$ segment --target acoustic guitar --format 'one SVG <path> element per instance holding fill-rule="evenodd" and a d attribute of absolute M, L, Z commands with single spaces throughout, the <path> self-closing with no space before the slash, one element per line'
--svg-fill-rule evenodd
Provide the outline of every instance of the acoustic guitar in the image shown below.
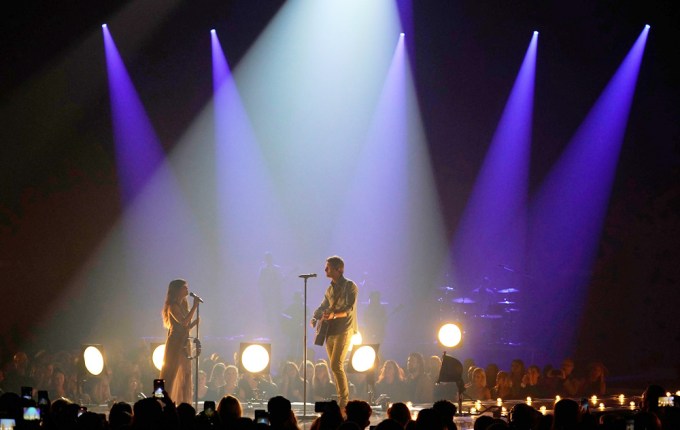
<path fill-rule="evenodd" d="M 318 346 L 323 346 L 327 335 L 330 323 L 326 318 L 322 317 L 315 323 L 316 334 L 314 344 Z"/>

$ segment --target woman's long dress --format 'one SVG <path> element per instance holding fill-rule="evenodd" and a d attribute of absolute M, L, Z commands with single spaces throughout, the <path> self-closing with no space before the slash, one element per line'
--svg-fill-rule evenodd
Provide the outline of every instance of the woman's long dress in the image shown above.
<path fill-rule="evenodd" d="M 176 404 L 185 403 L 191 403 L 192 395 L 191 360 L 187 357 L 190 350 L 189 337 L 189 329 L 182 324 L 188 314 L 188 311 L 182 309 L 179 305 L 175 304 L 170 308 L 171 324 L 168 333 L 165 350 L 164 363 L 161 373 L 161 378 L 165 379 L 165 387 L 170 397 Z"/>

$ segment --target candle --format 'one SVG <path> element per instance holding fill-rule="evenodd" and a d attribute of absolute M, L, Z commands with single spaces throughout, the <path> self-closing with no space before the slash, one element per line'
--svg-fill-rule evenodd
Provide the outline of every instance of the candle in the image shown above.
<path fill-rule="evenodd" d="M 619 403 L 622 405 L 626 404 L 625 403 L 625 396 L 622 394 L 618 396 Z"/>
<path fill-rule="evenodd" d="M 498 407 L 502 406 L 502 400 L 501 398 L 497 398 L 496 401 L 497 402 L 497 406 L 500 406 Z"/>
<path fill-rule="evenodd" d="M 591 397 L 591 401 L 594 406 L 597 405 L 598 399 L 596 395 L 594 395 Z"/>
<path fill-rule="evenodd" d="M 560 395 L 556 395 L 555 400 L 556 403 L 560 401 L 561 400 L 561 396 Z"/>
<path fill-rule="evenodd" d="M 527 405 L 531 406 L 532 404 L 532 399 L 531 397 L 527 397 L 526 402 Z"/>
<path fill-rule="evenodd" d="M 633 410 L 635 409 L 635 405 L 636 406 L 634 401 L 631 401 L 629 404 L 630 409 Z"/>
<path fill-rule="evenodd" d="M 600 403 L 599 406 L 599 410 L 602 411 L 605 409 L 604 403 Z"/>
<path fill-rule="evenodd" d="M 544 415 L 546 415 L 547 408 L 545 407 L 547 406 L 541 406 L 540 408 L 540 412 Z"/>
<path fill-rule="evenodd" d="M 481 410 L 482 407 L 481 402 L 480 400 L 476 400 L 474 405 L 477 410 Z"/>
<path fill-rule="evenodd" d="M 470 414 L 476 414 L 477 411 L 475 407 L 471 407 L 470 410 Z"/>
<path fill-rule="evenodd" d="M 506 416 L 507 414 L 507 409 L 504 405 L 501 409 L 501 414 L 502 416 Z"/>

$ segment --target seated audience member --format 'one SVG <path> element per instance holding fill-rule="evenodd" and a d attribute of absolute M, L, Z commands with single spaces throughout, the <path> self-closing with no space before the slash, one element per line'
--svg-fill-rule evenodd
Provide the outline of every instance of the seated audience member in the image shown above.
<path fill-rule="evenodd" d="M 530 397 L 535 398 L 541 398 L 545 397 L 545 390 L 542 384 L 539 367 L 535 365 L 532 365 L 528 367 L 527 371 L 522 380 L 521 385 L 521 390 L 520 390 L 522 398 Z"/>
<path fill-rule="evenodd" d="M 600 362 L 589 363 L 587 373 L 580 390 L 583 396 L 589 396 L 593 395 L 602 396 L 606 395 L 606 384 L 605 379 L 607 372 L 607 368 Z"/>
<path fill-rule="evenodd" d="M 422 354 L 415 352 L 409 355 L 407 361 L 407 392 L 406 397 L 414 403 L 431 403 L 433 398 L 433 383 L 425 372 L 424 361 Z"/>
<path fill-rule="evenodd" d="M 502 399 L 506 399 L 510 398 L 511 394 L 511 390 L 512 384 L 508 373 L 504 371 L 499 371 L 496 377 L 496 384 L 491 390 L 491 398 L 494 399 L 500 398 Z"/>
<path fill-rule="evenodd" d="M 481 400 L 483 401 L 491 399 L 491 394 L 489 389 L 486 385 L 486 375 L 484 369 L 480 368 L 475 368 L 472 373 L 471 381 L 466 388 L 465 395 L 473 400 Z"/>
<path fill-rule="evenodd" d="M 376 395 L 386 395 L 393 402 L 398 402 L 406 400 L 404 395 L 405 381 L 404 372 L 394 360 L 386 360 L 381 368 L 376 382 L 375 389 Z"/>
<path fill-rule="evenodd" d="M 560 369 L 562 373 L 561 377 L 562 381 L 561 386 L 557 387 L 558 392 L 557 394 L 567 397 L 575 397 L 579 392 L 582 381 L 574 375 L 575 364 L 572 358 L 565 358 L 562 363 Z"/>
<path fill-rule="evenodd" d="M 491 388 L 495 386 L 496 385 L 496 381 L 497 375 L 499 371 L 497 364 L 493 363 L 491 363 L 486 366 L 485 371 L 487 379 L 487 387 Z"/>
<path fill-rule="evenodd" d="M 206 397 L 208 396 L 209 388 L 207 384 L 207 374 L 204 370 L 199 370 L 198 375 L 198 383 L 196 384 L 198 388 L 198 401 L 213 400 L 217 400 Z"/>
<path fill-rule="evenodd" d="M 388 418 L 395 420 L 405 428 L 408 423 L 412 421 L 411 416 L 411 412 L 406 404 L 402 402 L 393 403 L 388 409 L 387 414 Z"/>
<path fill-rule="evenodd" d="M 514 359 L 511 363 L 511 368 L 509 376 L 511 381 L 511 392 L 508 398 L 515 399 L 522 399 L 522 389 L 521 385 L 525 372 L 525 366 L 523 361 L 519 359 Z"/>
<path fill-rule="evenodd" d="M 64 397 L 68 398 L 65 387 L 66 380 L 66 376 L 65 372 L 60 369 L 62 368 L 54 368 L 49 384 L 48 388 L 47 388 L 51 398 L 57 399 L 58 398 Z"/>
<path fill-rule="evenodd" d="M 208 386 L 208 391 L 206 395 L 207 399 L 212 400 L 220 399 L 227 394 L 234 394 L 233 391 L 238 383 L 238 368 L 234 367 L 236 371 L 236 380 L 231 382 L 232 387 L 227 387 L 226 374 L 227 367 L 224 363 L 218 362 L 213 365 L 207 384 Z"/>
<path fill-rule="evenodd" d="M 471 382 L 471 376 L 472 370 L 477 367 L 473 359 L 469 358 L 468 358 L 463 361 L 463 377 L 464 381 L 466 384 L 470 382 Z"/>
<path fill-rule="evenodd" d="M 372 414 L 372 409 L 370 405 L 365 401 L 361 400 L 350 400 L 345 407 L 346 417 L 346 421 L 353 422 L 357 424 L 359 428 L 364 429 L 369 426 L 370 422 L 370 418 Z"/>
<path fill-rule="evenodd" d="M 319 362 L 314 367 L 314 372 L 312 382 L 312 394 L 311 398 L 315 401 L 324 401 L 331 400 L 336 393 L 335 385 L 331 378 L 328 366 L 325 362 Z"/>
<path fill-rule="evenodd" d="M 282 376 L 280 385 L 281 395 L 293 402 L 302 402 L 304 383 L 303 379 L 300 375 L 297 365 L 289 360 L 284 367 L 284 372 Z"/>
<path fill-rule="evenodd" d="M 438 377 L 442 362 L 441 358 L 437 355 L 433 355 L 428 358 L 426 365 L 426 372 L 429 376 L 432 381 L 436 381 Z"/>
<path fill-rule="evenodd" d="M 135 375 L 131 375 L 127 378 L 127 382 L 124 390 L 121 394 L 121 400 L 134 403 L 136 401 L 144 397 L 140 389 L 139 379 Z"/>

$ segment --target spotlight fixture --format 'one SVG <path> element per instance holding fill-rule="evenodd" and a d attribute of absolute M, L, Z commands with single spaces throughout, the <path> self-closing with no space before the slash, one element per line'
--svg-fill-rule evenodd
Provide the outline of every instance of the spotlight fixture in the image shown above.
<path fill-rule="evenodd" d="M 355 347 L 353 346 L 361 345 L 363 341 L 361 333 L 357 331 L 355 334 L 353 334 L 350 340 L 350 350 L 351 350 Z"/>
<path fill-rule="evenodd" d="M 446 323 L 441 326 L 438 332 L 438 339 L 440 343 L 444 346 L 448 348 L 452 348 L 458 346 L 462 340 L 462 332 L 460 328 L 457 324 L 451 323 Z"/>
<path fill-rule="evenodd" d="M 86 344 L 82 345 L 81 360 L 83 364 L 83 369 L 86 371 L 85 375 L 90 376 L 98 376 L 103 372 L 105 363 L 103 349 L 102 345 L 96 344 Z"/>
<path fill-rule="evenodd" d="M 166 347 L 165 343 L 151 343 L 151 356 L 154 367 L 159 371 L 161 371 L 164 364 L 164 360 L 165 348 Z"/>
<path fill-rule="evenodd" d="M 356 373 L 363 373 L 374 370 L 378 362 L 378 354 L 379 344 L 372 344 L 370 345 L 361 345 L 352 350 L 349 361 L 350 366 L 349 371 Z"/>
<path fill-rule="evenodd" d="M 463 372 L 463 364 L 457 359 L 447 355 L 445 351 L 442 356 L 442 362 L 436 383 L 439 384 L 443 382 L 452 382 L 456 383 L 458 391 L 458 411 L 462 412 L 462 404 L 463 394 L 465 391 L 465 387 L 462 376 Z"/>
<path fill-rule="evenodd" d="M 271 345 L 263 343 L 240 343 L 239 364 L 239 370 L 251 373 L 261 373 L 268 374 L 270 370 L 271 358 Z"/>

